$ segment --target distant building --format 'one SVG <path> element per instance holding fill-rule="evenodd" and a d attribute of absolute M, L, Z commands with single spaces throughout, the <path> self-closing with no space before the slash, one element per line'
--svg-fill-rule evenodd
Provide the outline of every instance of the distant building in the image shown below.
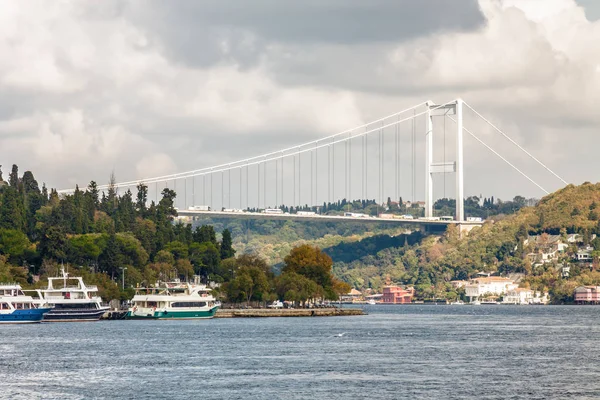
<path fill-rule="evenodd" d="M 575 289 L 574 295 L 574 299 L 576 303 L 581 304 L 596 304 L 600 303 L 600 286 L 580 286 Z"/>
<path fill-rule="evenodd" d="M 504 304 L 526 305 L 529 304 L 546 304 L 549 302 L 548 293 L 543 293 L 537 292 L 530 289 L 522 288 L 517 288 L 508 290 L 504 296 L 503 301 Z"/>
<path fill-rule="evenodd" d="M 584 262 L 591 262 L 593 259 L 592 255 L 593 247 L 589 246 L 586 247 L 581 249 L 577 252 L 575 256 L 577 261 Z"/>
<path fill-rule="evenodd" d="M 359 291 L 353 288 L 349 293 L 340 296 L 340 301 L 345 302 L 351 303 L 358 302 L 363 300 L 363 294 Z"/>
<path fill-rule="evenodd" d="M 414 288 L 410 287 L 405 289 L 405 288 L 398 286 L 390 286 L 392 285 L 383 287 L 382 300 L 382 304 L 402 304 L 411 303 L 412 299 L 414 295 Z"/>
<path fill-rule="evenodd" d="M 465 286 L 465 294 L 471 301 L 478 300 L 481 296 L 488 295 L 493 295 L 497 296 L 502 295 L 513 289 L 516 289 L 518 285 L 516 285 L 512 279 L 494 276 L 489 277 L 485 277 L 472 279 L 469 284 Z"/>
<path fill-rule="evenodd" d="M 450 284 L 456 289 L 464 287 L 469 284 L 469 281 L 461 280 L 452 280 L 454 281 L 450 281 Z"/>

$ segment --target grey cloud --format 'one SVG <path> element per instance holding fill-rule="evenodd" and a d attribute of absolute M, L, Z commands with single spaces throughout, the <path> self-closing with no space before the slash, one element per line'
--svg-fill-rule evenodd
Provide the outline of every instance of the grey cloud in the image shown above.
<path fill-rule="evenodd" d="M 297 1 L 261 0 L 249 2 L 217 1 L 191 1 L 165 2 L 156 0 L 151 2 L 133 3 L 125 14 L 160 42 L 168 55 L 179 61 L 193 65 L 209 65 L 229 56 L 244 65 L 255 63 L 266 46 L 273 43 L 298 44 L 302 45 L 319 44 L 357 45 L 376 42 L 397 42 L 445 31 L 473 30 L 485 23 L 476 0 L 463 1 L 459 3 L 442 0 L 416 1 L 412 0 L 376 0 L 372 1 L 354 0 L 334 0 L 326 2 L 319 0 Z M 222 45 L 225 41 L 230 47 L 227 54 L 223 53 Z"/>

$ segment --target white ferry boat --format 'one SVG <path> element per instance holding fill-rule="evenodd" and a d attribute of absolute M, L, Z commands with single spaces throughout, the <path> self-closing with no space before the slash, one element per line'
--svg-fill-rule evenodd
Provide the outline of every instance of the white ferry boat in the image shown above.
<path fill-rule="evenodd" d="M 11 284 L 0 284 L 0 324 L 31 323 L 39 323 L 42 319 L 51 309 L 48 305 L 38 305 L 38 302 L 31 297 L 25 294 L 19 284 L 13 283 Z"/>
<path fill-rule="evenodd" d="M 36 289 L 40 302 L 48 304 L 53 307 L 51 311 L 44 316 L 43 322 L 54 322 L 59 321 L 63 322 L 98 321 L 110 307 L 102 305 L 102 300 L 97 294 L 98 290 L 97 286 L 89 286 L 84 283 L 82 277 L 69 277 L 67 272 L 62 268 L 62 277 L 52 277 L 48 278 L 48 285 L 46 289 Z M 68 284 L 76 282 L 76 284 Z"/>
<path fill-rule="evenodd" d="M 157 287 L 149 288 L 138 288 L 135 295 L 132 300 L 132 305 L 129 309 L 126 318 L 131 319 L 205 319 L 214 317 L 220 304 L 210 293 L 210 290 L 205 285 L 199 284 L 199 279 L 195 276 L 195 283 L 181 282 L 177 280 L 172 282 L 160 282 Z"/>

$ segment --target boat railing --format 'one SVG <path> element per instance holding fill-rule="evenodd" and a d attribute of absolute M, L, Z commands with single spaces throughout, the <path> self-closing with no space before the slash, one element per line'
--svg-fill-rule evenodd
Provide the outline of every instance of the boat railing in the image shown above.
<path fill-rule="evenodd" d="M 44 292 L 52 292 L 71 291 L 90 291 L 88 292 L 98 291 L 98 290 L 97 286 L 87 286 L 87 284 L 85 288 L 78 286 L 54 287 L 50 289 L 40 289 Z"/>
<path fill-rule="evenodd" d="M 16 288 L 16 287 L 20 288 L 21 287 L 19 283 L 15 282 L 0 282 L 0 286 L 14 287 Z"/>

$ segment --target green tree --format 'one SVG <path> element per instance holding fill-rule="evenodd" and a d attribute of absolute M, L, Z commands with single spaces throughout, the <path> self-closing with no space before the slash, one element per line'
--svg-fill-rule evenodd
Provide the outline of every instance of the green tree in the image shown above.
<path fill-rule="evenodd" d="M 224 229 L 222 233 L 222 240 L 220 248 L 220 255 L 222 260 L 225 259 L 229 258 L 234 257 L 235 253 L 235 251 L 232 246 L 232 240 L 231 233 L 228 229 Z"/>
<path fill-rule="evenodd" d="M 227 288 L 227 294 L 229 299 L 234 301 L 242 299 L 248 303 L 252 300 L 262 301 L 264 296 L 269 292 L 270 287 L 268 278 L 264 271 L 261 268 L 252 266 L 243 266 L 237 270 L 235 278 L 228 283 Z"/>

